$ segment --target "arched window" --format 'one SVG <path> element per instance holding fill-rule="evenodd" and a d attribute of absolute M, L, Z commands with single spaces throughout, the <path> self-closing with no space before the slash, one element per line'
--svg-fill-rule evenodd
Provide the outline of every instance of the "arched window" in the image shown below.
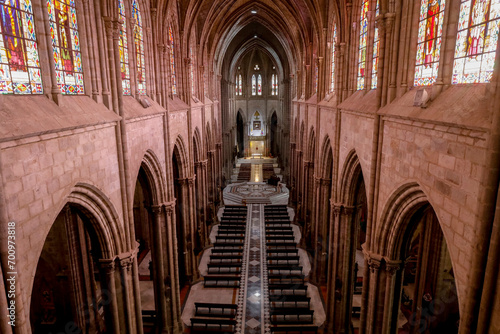
<path fill-rule="evenodd" d="M 272 74 L 272 85 L 271 83 L 272 90 L 272 94 L 270 95 L 277 96 L 278 94 L 278 78 L 277 74 Z"/>
<path fill-rule="evenodd" d="M 171 81 L 172 89 L 172 94 L 175 95 L 177 94 L 176 81 L 175 65 L 174 38 L 171 26 L 169 26 L 169 33 L 170 53 L 170 59 L 171 73 L 171 77 L 172 83 Z"/>
<path fill-rule="evenodd" d="M 275 90 L 275 94 L 277 97 L 279 90 L 278 91 L 279 86 L 278 80 L 278 76 L 276 73 L 275 75 L 275 81 L 274 86 Z"/>
<path fill-rule="evenodd" d="M 239 78 L 239 88 L 238 86 L 239 92 L 240 97 L 242 94 L 242 77 L 240 73 Z"/>
<path fill-rule="evenodd" d="M 80 47 L 75 2 L 74 0 L 49 0 L 47 6 L 49 17 L 56 74 L 57 82 L 61 90 L 62 94 L 84 94 L 84 85 L 83 78 L 82 59 Z"/>
<path fill-rule="evenodd" d="M 377 27 L 375 27 L 374 37 L 373 48 L 372 71 L 372 77 L 371 88 L 376 90 L 377 86 L 377 80 L 379 53 L 380 40 L 379 37 L 379 31 Z M 376 16 L 380 15 L 379 14 L 379 1 L 377 0 L 376 7 Z"/>
<path fill-rule="evenodd" d="M 128 48 L 127 33 L 126 24 L 127 20 L 126 19 L 125 8 L 123 0 L 119 0 L 119 14 L 122 21 L 122 26 L 120 32 L 119 45 L 120 61 L 121 69 L 122 89 L 124 95 L 131 95 L 130 82 L 130 72 L 129 65 Z"/>
<path fill-rule="evenodd" d="M 136 52 L 137 88 L 140 95 L 146 94 L 146 83 L 145 66 L 144 47 L 143 36 L 142 21 L 139 7 L 138 0 L 133 0 L 132 5 L 132 17 L 134 21 L 134 39 Z"/>
<path fill-rule="evenodd" d="M 335 24 L 333 26 L 333 32 L 331 50 L 331 81 L 330 92 L 334 92 L 335 80 L 335 48 L 337 41 L 337 28 Z"/>
<path fill-rule="evenodd" d="M 258 76 L 258 95 L 262 95 L 262 78 L 260 74 Z"/>
<path fill-rule="evenodd" d="M 461 2 L 454 62 L 452 84 L 471 83 L 483 83 L 490 82 L 493 72 L 494 65 L 499 32 L 500 4 L 498 0 L 462 0 Z"/>
<path fill-rule="evenodd" d="M 252 77 L 252 95 L 255 96 L 256 94 L 256 78 L 254 74 Z"/>
<path fill-rule="evenodd" d="M 0 94 L 39 94 L 43 93 L 38 52 L 31 1 L 29 0 L 5 0 L 0 5 L 1 14 L 0 29 Z"/>
<path fill-rule="evenodd" d="M 362 4 L 361 11 L 360 19 L 359 36 L 358 61 L 357 87 L 357 90 L 361 90 L 365 88 L 365 78 L 367 45 L 368 25 L 368 17 L 367 15 L 369 7 L 369 0 L 364 0 Z"/>
<path fill-rule="evenodd" d="M 440 54 L 443 21 L 445 4 L 445 0 L 435 0 L 430 2 L 427 0 L 421 0 L 419 22 L 415 72 L 414 85 L 419 86 L 431 85 L 435 82 L 437 77 Z"/>

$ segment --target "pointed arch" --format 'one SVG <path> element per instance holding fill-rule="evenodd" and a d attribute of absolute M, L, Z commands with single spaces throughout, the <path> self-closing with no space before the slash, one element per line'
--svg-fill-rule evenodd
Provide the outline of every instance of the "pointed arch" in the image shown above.
<path fill-rule="evenodd" d="M 331 179 L 332 177 L 333 157 L 333 153 L 331 144 L 330 139 L 328 135 L 326 135 L 323 141 L 321 148 L 319 167 L 319 174 L 322 178 L 327 179 Z"/>
<path fill-rule="evenodd" d="M 398 258 L 398 253 L 400 250 L 404 235 L 409 223 L 409 218 L 413 216 L 420 208 L 429 203 L 427 197 L 417 182 L 412 182 L 400 186 L 397 190 L 392 193 L 387 202 L 388 203 L 384 209 L 381 215 L 376 233 L 377 240 L 381 242 L 377 245 L 379 254 L 383 254 L 389 258 L 394 259 Z"/>
<path fill-rule="evenodd" d="M 361 165 L 357 154 L 354 148 L 347 156 L 343 167 L 341 177 L 340 176 L 341 183 L 338 189 L 340 193 L 338 197 L 342 203 L 349 206 L 355 204 L 356 189 L 357 183 L 360 175 L 363 176 Z"/>
<path fill-rule="evenodd" d="M 315 157 L 315 153 L 316 145 L 315 146 L 316 139 L 314 127 L 311 127 L 310 129 L 308 142 L 307 151 L 307 158 L 306 160 L 313 162 L 314 162 Z"/>
<path fill-rule="evenodd" d="M 125 251 L 124 239 L 125 239 L 124 233 L 121 229 L 121 225 L 118 213 L 106 195 L 95 186 L 85 183 L 77 183 L 73 188 L 68 196 L 66 201 L 58 212 L 59 213 L 66 204 L 72 204 L 78 207 L 90 221 L 97 235 L 102 252 L 103 258 L 112 258 L 120 254 Z"/>
<path fill-rule="evenodd" d="M 193 157 L 195 162 L 201 161 L 203 156 L 204 156 L 203 151 L 202 140 L 199 128 L 197 126 L 194 131 L 193 140 Z"/>
<path fill-rule="evenodd" d="M 141 163 L 141 167 L 144 171 L 147 177 L 152 193 L 153 204 L 158 204 L 166 202 L 167 196 L 165 192 L 167 188 L 164 175 L 162 166 L 158 158 L 154 152 L 148 149 L 145 154 Z"/>
<path fill-rule="evenodd" d="M 181 178 L 185 178 L 189 175 L 188 170 L 189 163 L 187 147 L 183 138 L 179 135 L 176 140 L 174 145 L 173 154 L 179 164 L 178 168 L 179 172 L 179 177 Z"/>

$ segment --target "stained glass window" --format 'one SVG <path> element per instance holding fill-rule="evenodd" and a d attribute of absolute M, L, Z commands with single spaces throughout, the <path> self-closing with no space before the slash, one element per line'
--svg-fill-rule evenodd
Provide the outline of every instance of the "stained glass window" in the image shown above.
<path fill-rule="evenodd" d="M 258 95 L 262 95 L 262 78 L 260 74 L 258 76 Z"/>
<path fill-rule="evenodd" d="M 331 50 L 331 81 L 330 92 L 334 92 L 335 78 L 335 48 L 337 41 L 337 29 L 335 23 L 333 26 L 333 32 Z"/>
<path fill-rule="evenodd" d="M 256 94 L 256 78 L 254 74 L 252 77 L 252 95 L 255 96 Z"/>
<path fill-rule="evenodd" d="M 483 83 L 490 82 L 493 73 L 496 51 L 498 40 L 500 20 L 500 0 L 461 0 L 457 38 L 455 50 L 455 56 L 452 81 L 453 84 L 470 83 Z"/>
<path fill-rule="evenodd" d="M 130 82 L 130 71 L 129 67 L 128 46 L 127 36 L 126 21 L 126 17 L 125 8 L 123 0 L 119 0 L 119 12 L 120 18 L 122 22 L 122 26 L 120 32 L 119 45 L 120 61 L 121 69 L 122 89 L 124 95 L 131 95 Z"/>
<path fill-rule="evenodd" d="M 31 0 L 5 0 L 0 3 L 1 16 L 0 29 L 0 94 L 43 94 L 38 51 L 34 26 Z"/>
<path fill-rule="evenodd" d="M 242 77 L 240 73 L 239 78 L 239 88 L 238 86 L 239 92 L 240 97 L 242 94 Z"/>
<path fill-rule="evenodd" d="M 278 93 L 279 84 L 278 81 L 278 76 L 276 73 L 275 78 L 275 82 L 274 86 L 275 90 L 275 94 L 277 97 Z"/>
<path fill-rule="evenodd" d="M 417 47 L 414 86 L 420 86 L 431 85 L 436 81 L 438 70 L 442 33 L 442 29 L 444 14 L 445 0 L 421 0 L 419 16 L 418 41 Z"/>
<path fill-rule="evenodd" d="M 357 87 L 357 90 L 361 90 L 365 88 L 365 78 L 367 45 L 368 23 L 368 18 L 367 14 L 369 9 L 369 0 L 364 0 L 361 7 L 359 38 L 358 59 Z"/>
<path fill-rule="evenodd" d="M 377 27 L 375 27 L 374 36 L 373 48 L 372 69 L 372 77 L 371 88 L 373 89 L 377 88 L 377 83 L 378 79 L 377 75 L 378 71 L 379 51 L 380 42 L 379 35 L 379 31 Z M 380 15 L 379 14 L 379 1 L 377 0 L 376 7 L 376 16 Z"/>
<path fill-rule="evenodd" d="M 277 74 L 272 74 L 272 81 L 271 85 L 272 89 L 272 94 L 270 95 L 277 96 L 278 94 L 278 78 Z"/>
<path fill-rule="evenodd" d="M 52 42 L 57 82 L 61 90 L 62 94 L 84 94 L 84 88 L 82 62 L 82 57 L 80 48 L 76 9 L 74 0 L 48 0 L 47 6 L 49 17 Z"/>
<path fill-rule="evenodd" d="M 191 90 L 193 97 L 195 94 L 195 87 L 194 68 L 195 64 L 194 59 L 193 49 L 191 46 L 190 51 L 190 57 L 191 61 L 190 66 L 190 74 L 191 86 Z"/>
<path fill-rule="evenodd" d="M 136 68 L 137 88 L 139 95 L 146 95 L 146 84 L 145 63 L 144 48 L 143 35 L 142 22 L 141 15 L 139 7 L 138 0 L 132 0 L 132 16 L 134 24 L 134 38 L 136 54 Z"/>
<path fill-rule="evenodd" d="M 169 26 L 169 32 L 170 52 L 170 58 L 171 76 L 172 94 L 175 95 L 177 94 L 176 81 L 175 63 L 174 38 L 171 26 Z"/>

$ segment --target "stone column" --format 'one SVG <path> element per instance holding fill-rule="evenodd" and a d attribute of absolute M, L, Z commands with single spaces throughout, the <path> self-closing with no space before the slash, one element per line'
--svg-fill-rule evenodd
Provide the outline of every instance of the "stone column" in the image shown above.
<path fill-rule="evenodd" d="M 124 303 L 123 307 L 125 316 L 125 321 L 128 333 L 136 333 L 133 320 L 134 316 L 133 311 L 130 284 L 130 273 L 133 260 L 132 256 L 128 253 L 125 257 L 119 258 L 119 263 L 121 276 L 122 290 L 123 288 Z"/>
<path fill-rule="evenodd" d="M 330 221 L 331 229 L 330 227 L 329 260 L 329 274 L 327 282 L 327 305 L 326 316 L 327 322 L 325 326 L 327 332 L 332 334 L 337 327 L 337 317 L 336 315 L 338 307 L 340 303 L 341 291 L 336 289 L 341 287 L 337 285 L 338 279 L 338 263 L 339 255 L 340 229 L 341 219 L 340 221 L 342 205 L 336 204 L 333 200 L 330 200 Z"/>
<path fill-rule="evenodd" d="M 376 333 L 375 328 L 377 309 L 377 303 L 378 287 L 379 270 L 381 266 L 382 261 L 381 257 L 374 254 L 370 254 L 368 261 L 368 265 L 370 269 L 370 280 L 369 291 L 368 308 L 364 310 L 367 314 L 367 318 L 366 333 L 369 334 Z"/>
<path fill-rule="evenodd" d="M 199 278 L 198 268 L 196 258 L 194 252 L 194 246 L 196 241 L 195 240 L 197 232 L 196 223 L 196 213 L 194 209 L 195 207 L 195 198 L 194 189 L 195 175 L 187 179 L 188 183 L 188 196 L 189 202 L 188 206 L 189 218 L 189 223 L 191 238 L 190 242 L 191 244 L 191 248 L 190 250 L 192 258 L 192 280 L 195 281 Z"/>
<path fill-rule="evenodd" d="M 175 209 L 175 201 L 166 203 L 164 207 L 166 216 L 167 238 L 167 244 L 168 246 L 167 253 L 169 268 L 169 273 L 170 279 L 165 279 L 165 290 L 167 302 L 167 306 L 169 305 L 168 300 L 170 296 L 171 299 L 171 321 L 168 325 L 171 333 L 173 327 L 173 333 L 178 333 L 182 328 L 180 316 L 180 297 L 178 263 L 178 247 L 175 224 L 176 224 Z"/>
<path fill-rule="evenodd" d="M 183 235 L 179 237 L 181 237 L 185 240 L 184 245 L 184 249 L 180 250 L 185 253 L 185 266 L 187 279 L 192 283 L 193 275 L 193 265 L 194 259 L 192 247 L 192 234 L 190 210 L 188 206 L 189 206 L 190 202 L 190 196 L 188 180 L 187 177 L 183 179 L 177 179 L 181 187 L 181 198 L 178 202 L 183 205 L 179 208 L 182 210 L 182 215 Z"/>
<path fill-rule="evenodd" d="M 322 284 L 326 282 L 325 271 L 327 264 L 326 259 L 326 255 L 331 256 L 331 253 L 328 252 L 328 243 L 332 243 L 332 240 L 327 238 L 328 234 L 328 218 L 329 194 L 331 180 L 323 178 L 316 178 L 315 181 L 317 189 L 317 195 L 315 209 L 315 238 L 316 252 L 315 250 L 316 258 L 315 264 L 316 270 L 316 276 L 317 282 Z"/>
<path fill-rule="evenodd" d="M 339 227 L 338 231 L 339 231 L 337 263 L 338 268 L 336 270 L 338 282 L 336 280 L 336 291 L 340 293 L 340 301 L 336 314 L 337 318 L 339 321 L 336 325 L 337 332 L 342 333 L 348 332 L 349 330 L 351 320 L 352 298 L 354 286 L 353 273 L 353 252 L 355 252 L 353 238 L 354 235 L 353 218 L 354 207 L 347 206 L 343 206 L 340 214 Z"/>
<path fill-rule="evenodd" d="M 205 180 L 206 164 L 206 160 L 204 161 L 195 162 L 196 185 L 197 217 L 197 232 L 199 235 L 202 249 L 206 246 L 207 242 L 206 221 L 206 199 L 207 195 L 205 187 L 206 179 Z"/>
<path fill-rule="evenodd" d="M 386 281 L 384 302 L 383 315 L 382 329 L 382 333 L 390 333 L 391 329 L 391 325 L 394 300 L 395 282 L 396 278 L 396 274 L 401 268 L 401 261 L 386 261 L 385 269 L 386 273 Z"/>
<path fill-rule="evenodd" d="M 116 297 L 115 274 L 115 259 L 101 259 L 99 262 L 101 267 L 105 273 L 105 277 L 106 287 L 108 291 L 108 295 L 109 301 L 105 306 L 107 310 L 106 315 L 106 323 L 111 327 L 107 329 L 109 333 L 120 334 L 120 323 L 118 309 L 118 305 Z"/>
<path fill-rule="evenodd" d="M 152 253 L 154 276 L 154 280 L 157 318 L 161 319 L 160 327 L 161 329 L 161 333 L 169 333 L 168 330 L 167 325 L 169 321 L 166 309 L 165 291 L 164 276 L 165 278 L 164 269 L 164 262 L 162 248 L 162 239 L 161 226 L 165 224 L 165 216 L 162 206 L 152 206 L 153 216 L 154 216 L 153 223 L 153 234 L 154 239 L 153 242 Z"/>

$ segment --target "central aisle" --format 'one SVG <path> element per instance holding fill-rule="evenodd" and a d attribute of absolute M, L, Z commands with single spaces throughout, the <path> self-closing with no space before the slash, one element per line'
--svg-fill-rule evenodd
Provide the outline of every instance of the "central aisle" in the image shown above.
<path fill-rule="evenodd" d="M 266 253 L 265 249 L 264 216 L 263 204 L 249 204 L 248 208 L 247 229 L 243 261 L 242 276 L 240 286 L 238 302 L 239 307 L 237 321 L 237 328 L 236 333 L 246 333 L 250 334 L 265 333 L 266 326 L 269 329 L 269 304 L 267 296 L 267 267 L 265 257 Z"/>

